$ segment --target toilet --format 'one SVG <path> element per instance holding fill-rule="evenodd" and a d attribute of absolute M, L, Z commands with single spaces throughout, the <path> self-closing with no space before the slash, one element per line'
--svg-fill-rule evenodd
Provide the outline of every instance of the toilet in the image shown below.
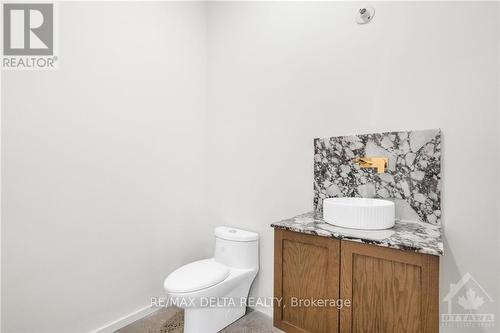
<path fill-rule="evenodd" d="M 259 268 L 258 255 L 258 241 L 259 237 L 257 233 L 225 226 L 215 227 L 215 252 L 213 258 L 196 261 L 185 265 L 172 272 L 164 281 L 164 287 L 171 303 L 184 309 L 184 333 L 214 333 L 219 331 L 244 315 L 246 310 L 246 300 L 251 285 L 257 274 Z"/>

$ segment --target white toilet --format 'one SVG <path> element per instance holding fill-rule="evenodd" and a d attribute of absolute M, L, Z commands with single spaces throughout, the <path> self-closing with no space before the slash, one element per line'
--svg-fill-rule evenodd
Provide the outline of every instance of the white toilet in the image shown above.
<path fill-rule="evenodd" d="M 259 269 L 258 256 L 258 243 L 259 235 L 256 233 L 229 227 L 222 226 L 215 228 L 215 254 L 213 258 L 196 261 L 178 268 L 165 279 L 164 287 L 171 301 L 176 305 L 184 309 L 184 333 L 214 333 L 219 331 L 244 315 L 246 310 L 246 300 L 251 285 Z"/>

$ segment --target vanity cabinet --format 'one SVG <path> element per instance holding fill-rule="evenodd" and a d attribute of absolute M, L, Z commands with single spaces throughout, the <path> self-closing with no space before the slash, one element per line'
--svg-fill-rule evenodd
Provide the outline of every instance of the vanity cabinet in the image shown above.
<path fill-rule="evenodd" d="M 286 332 L 293 333 L 327 333 L 338 332 L 339 324 L 339 311 L 334 307 L 310 307 L 306 300 L 317 299 L 339 299 L 339 293 L 340 273 L 339 269 L 340 259 L 340 240 L 314 236 L 282 230 L 275 230 L 275 259 L 274 266 L 275 270 L 274 287 L 275 299 L 273 320 L 275 326 Z M 301 300 L 305 304 L 297 304 Z"/>
<path fill-rule="evenodd" d="M 387 333 L 414 332 L 430 333 L 439 331 L 439 310 L 438 279 L 439 257 L 430 255 L 346 241 L 341 241 L 341 264 L 340 295 L 341 299 L 351 299 L 351 307 L 344 307 L 340 312 L 340 332 L 344 333 L 373 332 Z"/>
<path fill-rule="evenodd" d="M 274 292 L 277 300 L 274 304 L 274 326 L 288 333 L 330 333 L 334 332 L 351 333 L 404 333 L 414 332 L 431 333 L 439 331 L 438 282 L 439 257 L 430 255 L 360 243 L 275 229 L 275 263 Z M 350 306 L 345 305 L 340 310 L 334 306 L 309 306 L 308 300 L 340 299 L 350 300 Z"/>

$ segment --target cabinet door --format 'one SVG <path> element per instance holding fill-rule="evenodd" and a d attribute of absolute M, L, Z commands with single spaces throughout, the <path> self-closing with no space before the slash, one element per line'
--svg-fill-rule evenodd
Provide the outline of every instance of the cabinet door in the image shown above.
<path fill-rule="evenodd" d="M 281 304 L 275 301 L 274 306 L 274 326 L 290 333 L 327 333 L 338 332 L 339 312 L 335 306 L 309 306 L 305 303 L 299 304 L 297 300 L 326 299 L 338 299 L 339 293 L 339 278 L 340 240 L 303 234 L 281 230 L 275 230 L 274 294 L 276 298 L 282 300 Z"/>
<path fill-rule="evenodd" d="M 399 333 L 403 332 L 408 333 L 414 332 L 431 333 L 439 331 L 438 288 L 438 280 L 439 258 L 435 256 L 403 251 L 347 241 L 341 241 L 341 274 L 340 295 L 342 299 L 351 299 L 352 307 L 344 307 L 340 312 L 340 332 L 347 333 Z"/>

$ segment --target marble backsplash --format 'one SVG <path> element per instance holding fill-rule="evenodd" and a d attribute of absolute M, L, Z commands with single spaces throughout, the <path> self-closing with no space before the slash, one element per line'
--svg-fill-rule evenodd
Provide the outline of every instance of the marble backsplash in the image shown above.
<path fill-rule="evenodd" d="M 346 136 L 314 139 L 314 207 L 316 211 L 322 211 L 322 199 L 333 197 L 371 197 L 389 199 L 394 201 L 396 205 L 396 217 L 405 220 L 420 221 L 440 225 L 441 221 L 441 203 L 440 198 L 441 176 L 441 133 L 439 129 L 427 130 L 392 132 Z M 385 173 L 378 174 L 375 169 L 362 169 L 351 160 L 357 157 L 388 157 L 388 168 Z"/>

